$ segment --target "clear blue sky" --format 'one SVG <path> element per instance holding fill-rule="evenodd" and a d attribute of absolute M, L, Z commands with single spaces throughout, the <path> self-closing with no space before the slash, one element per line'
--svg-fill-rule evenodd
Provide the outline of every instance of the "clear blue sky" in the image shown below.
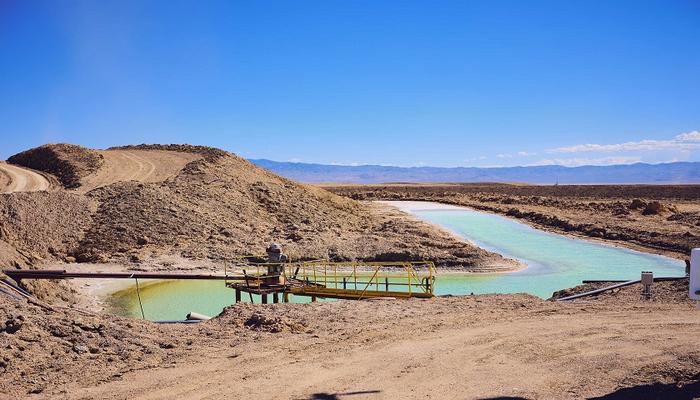
<path fill-rule="evenodd" d="M 69 142 L 97 148 L 134 143 L 194 143 L 221 147 L 246 157 L 326 163 L 461 166 L 473 165 L 592 164 L 643 161 L 700 160 L 700 1 L 330 1 L 62 1 L 0 0 L 0 158 L 48 142 Z"/>

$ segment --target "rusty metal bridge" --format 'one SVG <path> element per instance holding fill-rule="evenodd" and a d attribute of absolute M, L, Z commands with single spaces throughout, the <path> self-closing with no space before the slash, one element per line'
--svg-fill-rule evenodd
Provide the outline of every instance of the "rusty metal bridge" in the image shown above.
<path fill-rule="evenodd" d="M 283 296 L 282 301 L 288 301 L 288 295 L 311 297 L 313 302 L 318 298 L 348 299 L 357 300 L 382 297 L 401 298 L 429 298 L 434 296 L 435 268 L 433 263 L 428 261 L 377 262 L 332 262 L 314 261 L 279 264 L 263 263 L 249 265 L 256 270 L 252 273 L 244 272 L 244 279 L 227 282 L 227 286 L 234 289 L 236 302 L 240 302 L 242 293 L 246 293 L 260 295 L 262 303 L 268 303 L 268 294 L 272 296 L 273 303 L 279 302 L 279 295 Z M 270 270 L 280 271 L 270 274 Z"/>

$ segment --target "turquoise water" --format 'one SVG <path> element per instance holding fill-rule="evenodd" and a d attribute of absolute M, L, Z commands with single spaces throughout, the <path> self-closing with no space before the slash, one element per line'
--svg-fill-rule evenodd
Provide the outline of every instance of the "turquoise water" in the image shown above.
<path fill-rule="evenodd" d="M 439 278 L 435 288 L 439 294 L 492 293 L 510 293 L 525 292 L 544 298 L 549 298 L 554 291 L 580 284 L 582 280 L 607 279 L 615 280 L 626 279 L 639 279 L 641 271 L 653 271 L 656 276 L 684 276 L 684 262 L 670 258 L 541 231 L 506 217 L 465 209 L 460 210 L 442 210 L 414 211 L 416 216 L 444 227 L 486 249 L 526 263 L 528 267 L 518 272 L 503 274 L 482 274 L 449 279 Z"/>
<path fill-rule="evenodd" d="M 656 276 L 682 276 L 684 272 L 684 263 L 678 260 L 545 232 L 508 218 L 482 212 L 461 209 L 457 210 L 433 210 L 412 212 L 418 217 L 444 227 L 484 248 L 521 261 L 527 264 L 527 268 L 518 272 L 502 274 L 438 274 L 435 286 L 436 294 L 528 293 L 544 298 L 549 298 L 554 291 L 580 284 L 583 279 L 638 279 L 641 271 L 653 271 Z M 190 311 L 216 316 L 224 307 L 233 303 L 233 290 L 226 288 L 222 281 L 198 281 L 188 280 L 159 282 L 141 286 L 141 296 L 145 317 L 152 320 L 181 320 Z M 115 313 L 141 318 L 141 313 L 135 290 L 132 288 L 115 294 L 111 299 Z M 291 302 L 309 302 L 308 298 L 291 296 Z M 254 295 L 254 302 L 260 304 L 260 298 Z M 249 301 L 247 294 L 242 301 Z"/>

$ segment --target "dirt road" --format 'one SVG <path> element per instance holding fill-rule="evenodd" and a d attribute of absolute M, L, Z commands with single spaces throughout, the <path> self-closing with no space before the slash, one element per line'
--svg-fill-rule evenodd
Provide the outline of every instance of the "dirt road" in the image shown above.
<path fill-rule="evenodd" d="M 643 305 L 611 307 L 593 303 L 565 304 L 539 301 L 527 296 L 473 296 L 419 301 L 341 302 L 311 305 L 256 306 L 271 320 L 276 315 L 294 321 L 305 321 L 310 329 L 305 333 L 252 333 L 232 336 L 225 333 L 232 325 L 230 315 L 204 324 L 209 329 L 219 323 L 224 331 L 214 330 L 221 343 L 217 347 L 192 348 L 188 359 L 152 370 L 128 372 L 113 382 L 67 392 L 70 398 L 206 399 L 231 398 L 300 399 L 486 399 L 503 398 L 536 399 L 623 398 L 621 394 L 648 391 L 652 381 L 655 389 L 666 395 L 657 398 L 695 398 L 679 396 L 700 389 L 700 356 L 695 335 L 700 329 L 700 312 L 687 305 Z M 682 377 L 695 382 L 679 387 L 674 384 Z"/>
<path fill-rule="evenodd" d="M 32 170 L 9 164 L 5 162 L 0 162 L 0 193 L 24 192 L 48 190 L 51 186 L 49 180 L 42 175 Z"/>
<path fill-rule="evenodd" d="M 171 151 L 151 150 L 107 150 L 98 152 L 104 157 L 104 164 L 98 171 L 84 178 L 78 191 L 85 192 L 120 181 L 156 182 L 165 180 L 175 175 L 188 163 L 202 157 L 197 154 Z"/>

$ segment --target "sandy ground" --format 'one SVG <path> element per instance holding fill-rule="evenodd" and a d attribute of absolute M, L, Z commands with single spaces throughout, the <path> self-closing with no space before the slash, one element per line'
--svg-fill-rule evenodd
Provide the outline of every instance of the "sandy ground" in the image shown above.
<path fill-rule="evenodd" d="M 123 181 L 156 182 L 163 181 L 175 175 L 188 163 L 202 157 L 197 154 L 171 151 L 149 150 L 106 150 L 97 152 L 104 157 L 104 164 L 98 171 L 82 179 L 82 185 L 78 190 L 82 192 L 87 192 L 96 188 Z"/>
<path fill-rule="evenodd" d="M 49 180 L 41 174 L 26 168 L 20 167 L 2 162 L 0 162 L 0 193 L 26 192 L 47 190 L 51 187 Z"/>
<path fill-rule="evenodd" d="M 430 300 L 341 302 L 304 305 L 234 306 L 217 319 L 203 324 L 200 332 L 216 331 L 221 341 L 199 348 L 195 339 L 188 354 L 173 364 L 142 371 L 128 372 L 113 380 L 91 387 L 67 387 L 62 395 L 67 398 L 138 399 L 211 399 L 218 398 L 313 399 L 486 399 L 677 398 L 689 393 L 700 396 L 700 354 L 696 334 L 700 329 L 700 312 L 688 304 L 631 303 L 614 305 L 592 301 L 569 303 L 545 302 L 523 294 L 442 298 Z M 232 331 L 236 318 L 248 318 L 252 312 L 261 326 L 250 325 L 249 335 Z M 619 397 L 627 393 L 650 393 L 651 388 L 665 394 L 659 397 Z M 264 321 L 276 321 L 280 333 L 267 333 Z"/>

